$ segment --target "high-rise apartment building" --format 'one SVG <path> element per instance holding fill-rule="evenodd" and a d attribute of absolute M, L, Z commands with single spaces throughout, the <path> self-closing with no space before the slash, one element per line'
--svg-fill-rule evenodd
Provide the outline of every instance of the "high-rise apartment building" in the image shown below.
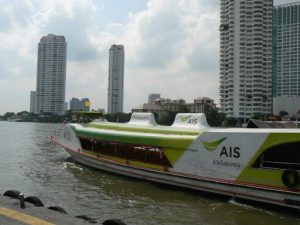
<path fill-rule="evenodd" d="M 48 34 L 48 35 L 41 38 L 38 47 L 38 59 L 37 72 L 36 95 L 36 113 L 48 112 L 56 114 L 64 114 L 65 95 L 66 77 L 66 64 L 67 44 L 65 40 L 64 36 L 57 36 L 52 34 Z"/>
<path fill-rule="evenodd" d="M 112 114 L 120 112 L 123 112 L 123 103 L 124 81 L 124 59 L 125 55 L 124 50 L 124 46 L 122 45 L 112 45 L 110 49 L 109 50 L 109 68 L 108 89 L 108 114 Z"/>
<path fill-rule="evenodd" d="M 36 92 L 35 91 L 31 91 L 30 94 L 30 113 L 35 113 L 36 98 Z"/>
<path fill-rule="evenodd" d="M 81 109 L 81 101 L 77 98 L 72 98 L 70 101 L 70 110 L 72 111 L 76 111 Z"/>
<path fill-rule="evenodd" d="M 70 110 L 75 111 L 90 111 L 90 103 L 91 105 L 89 98 L 84 98 L 80 100 L 77 98 L 72 98 L 70 101 Z"/>
<path fill-rule="evenodd" d="M 155 100 L 160 99 L 160 94 L 155 93 L 151 93 L 148 97 L 148 103 L 150 104 L 154 104 Z"/>
<path fill-rule="evenodd" d="M 290 114 L 296 114 L 300 109 L 300 2 L 282 5 L 274 7 L 273 16 L 273 113 L 278 115 L 280 111 L 284 111 Z"/>
<path fill-rule="evenodd" d="M 273 0 L 221 0 L 220 9 L 220 97 L 221 112 L 226 113 L 227 117 L 244 118 L 248 118 L 257 113 L 262 114 L 269 114 L 272 110 L 272 18 Z"/>

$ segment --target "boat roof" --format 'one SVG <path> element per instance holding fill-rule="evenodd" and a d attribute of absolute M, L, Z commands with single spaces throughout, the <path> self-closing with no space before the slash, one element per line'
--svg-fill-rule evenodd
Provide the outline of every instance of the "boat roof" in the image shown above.
<path fill-rule="evenodd" d="M 101 132 L 118 132 L 125 133 L 131 132 L 148 134 L 171 135 L 185 135 L 196 136 L 203 132 L 226 133 L 299 133 L 299 129 L 288 129 L 284 128 L 280 129 L 276 129 L 264 128 L 266 129 L 256 128 L 211 128 L 207 123 L 206 119 L 205 114 L 201 113 L 181 113 L 177 114 L 173 123 L 171 126 L 166 126 L 158 125 L 153 114 L 151 113 L 133 113 L 129 122 L 127 123 L 119 123 L 103 121 L 96 121 L 88 123 L 82 126 L 76 126 L 74 123 L 73 127 L 80 130 L 83 129 L 87 129 L 94 133 Z"/>
<path fill-rule="evenodd" d="M 152 113 L 133 113 L 129 122 L 125 123 L 102 122 L 92 122 L 85 125 L 85 127 L 90 128 L 96 128 L 100 129 L 113 130 L 134 132 L 155 133 L 164 134 L 169 133 L 167 134 L 190 135 L 197 135 L 205 129 L 209 127 L 207 123 L 205 115 L 202 113 L 181 113 L 177 114 L 175 120 L 171 126 L 166 126 L 158 125 Z"/>

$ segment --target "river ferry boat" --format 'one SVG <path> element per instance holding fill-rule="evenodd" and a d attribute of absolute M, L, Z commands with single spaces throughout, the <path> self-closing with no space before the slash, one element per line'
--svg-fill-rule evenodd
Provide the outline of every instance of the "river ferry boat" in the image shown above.
<path fill-rule="evenodd" d="M 300 134 L 299 129 L 270 129 L 224 128 L 213 128 L 208 125 L 204 114 L 177 114 L 173 126 L 162 126 L 157 124 L 152 113 L 133 113 L 128 123 L 116 123 L 101 121 L 84 124 L 67 124 L 56 134 L 49 137 L 51 141 L 60 145 L 78 162 L 98 169 L 141 179 L 198 190 L 283 206 L 300 209 L 300 188 L 299 181 L 300 159 Z"/>

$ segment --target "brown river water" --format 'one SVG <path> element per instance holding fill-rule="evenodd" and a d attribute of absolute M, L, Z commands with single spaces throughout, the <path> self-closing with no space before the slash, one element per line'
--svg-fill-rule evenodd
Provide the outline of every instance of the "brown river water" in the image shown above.
<path fill-rule="evenodd" d="M 187 224 L 220 225 L 293 225 L 300 224 L 300 211 L 293 214 L 283 209 L 245 203 L 205 193 L 171 187 L 99 171 L 74 162 L 62 148 L 49 142 L 47 137 L 61 126 L 57 124 L 21 123 L 0 121 L 0 195 L 9 190 L 19 190 L 27 196 L 33 195 L 39 197 L 46 206 L 57 205 L 63 208 L 71 215 L 87 215 L 97 220 L 100 224 L 107 219 L 117 218 L 128 224 L 152 225 L 156 224 L 175 225 Z"/>

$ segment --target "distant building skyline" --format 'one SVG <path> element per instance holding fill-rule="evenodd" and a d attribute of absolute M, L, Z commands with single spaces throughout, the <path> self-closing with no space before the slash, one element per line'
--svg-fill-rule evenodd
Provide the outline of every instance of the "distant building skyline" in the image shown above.
<path fill-rule="evenodd" d="M 216 109 L 216 104 L 215 104 L 213 99 L 206 97 L 201 97 L 194 99 L 193 103 L 188 103 L 183 99 L 179 99 L 173 100 L 164 98 L 160 98 L 156 99 L 153 103 L 148 102 L 135 107 L 130 111 L 135 112 L 149 112 L 156 113 L 161 116 L 162 114 L 170 112 L 182 112 L 186 111 L 188 113 L 204 113 L 204 111 L 206 107 L 210 107 Z"/>
<path fill-rule="evenodd" d="M 65 113 L 65 100 L 66 78 L 66 67 L 67 45 L 66 41 L 64 36 L 49 34 L 47 36 L 43 36 L 40 40 L 38 46 L 37 69 L 36 92 L 36 113 L 48 112 L 61 115 Z"/>
<path fill-rule="evenodd" d="M 160 94 L 156 93 L 151 93 L 148 97 L 148 103 L 153 104 L 155 100 L 160 98 Z"/>
<path fill-rule="evenodd" d="M 124 85 L 124 57 L 125 59 L 124 46 L 122 45 L 117 45 L 113 44 L 109 50 L 109 61 L 108 88 L 108 106 L 107 110 L 108 114 L 113 114 L 121 112 L 123 112 L 123 107 Z"/>
<path fill-rule="evenodd" d="M 300 109 L 300 34 L 300 2 L 295 2 L 295 3 L 280 5 L 274 7 L 273 16 L 273 90 L 273 113 L 278 115 L 283 110 L 289 114 L 296 114 Z"/>
<path fill-rule="evenodd" d="M 194 99 L 194 102 L 192 103 L 187 103 L 186 106 L 189 112 L 194 113 L 204 113 L 206 107 L 210 107 L 214 109 L 216 109 L 216 103 L 215 105 L 214 100 L 208 97 L 201 97 Z"/>
<path fill-rule="evenodd" d="M 268 114 L 272 112 L 272 20 L 273 0 L 258 0 L 254 1 L 242 0 L 220 0 L 220 90 L 219 88 L 221 112 L 225 113 L 227 117 L 244 118 L 248 118 L 256 114 Z"/>
<path fill-rule="evenodd" d="M 72 98 L 70 101 L 70 110 L 75 111 L 90 111 L 90 102 L 89 98 L 83 98 L 80 100 L 77 98 Z"/>

